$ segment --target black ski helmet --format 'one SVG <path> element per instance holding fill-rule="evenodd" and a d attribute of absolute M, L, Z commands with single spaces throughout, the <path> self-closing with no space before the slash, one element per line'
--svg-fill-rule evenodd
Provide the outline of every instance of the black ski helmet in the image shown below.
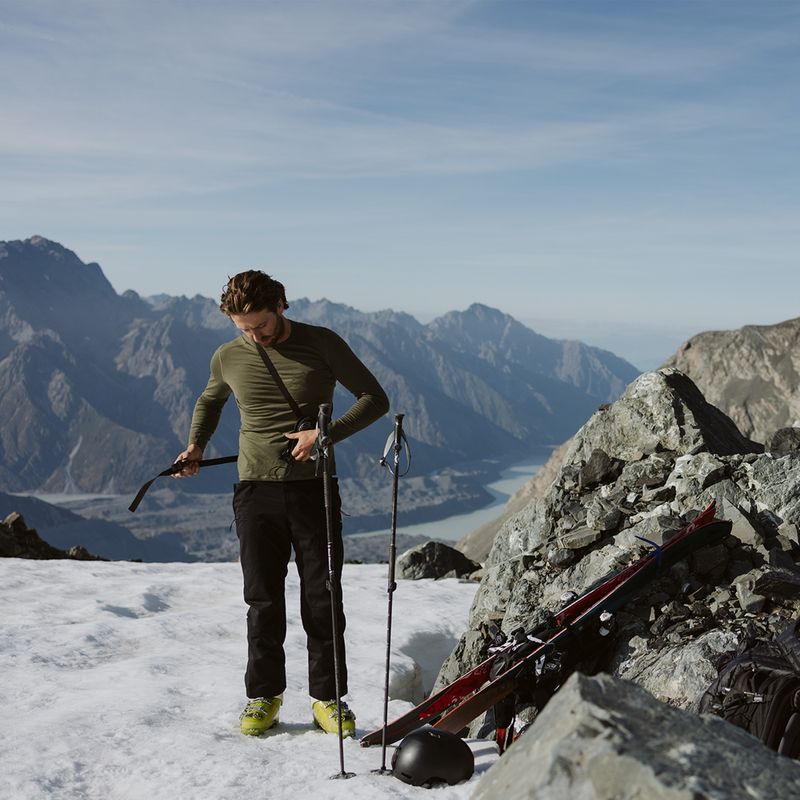
<path fill-rule="evenodd" d="M 474 771 L 474 756 L 469 746 L 459 737 L 451 733 L 439 730 L 427 725 L 409 734 L 400 743 L 392 756 L 392 769 L 394 776 L 406 783 L 417 786 L 444 783 L 453 785 L 470 778 Z"/>

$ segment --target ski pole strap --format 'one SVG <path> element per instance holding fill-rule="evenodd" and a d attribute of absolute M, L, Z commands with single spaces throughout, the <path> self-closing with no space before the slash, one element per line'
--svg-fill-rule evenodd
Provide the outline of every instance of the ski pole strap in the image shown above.
<path fill-rule="evenodd" d="M 213 466 L 228 463 L 232 463 L 237 461 L 238 455 L 223 457 L 198 461 L 184 460 L 178 461 L 145 483 L 139 490 L 129 507 L 129 512 L 135 512 L 144 497 L 146 493 L 157 478 L 173 475 L 179 472 L 190 463 L 197 463 L 199 467 Z"/>
<path fill-rule="evenodd" d="M 399 426 L 399 436 L 397 435 L 398 431 L 394 430 L 390 433 L 386 441 L 382 457 L 379 460 L 379 465 L 386 467 L 394 475 L 394 468 L 389 464 L 388 457 L 390 452 L 396 448 L 398 455 L 397 462 L 399 465 L 399 453 L 402 448 L 405 451 L 407 464 L 405 470 L 398 475 L 403 476 L 409 472 L 411 465 L 411 452 L 409 444 L 401 426 Z"/>

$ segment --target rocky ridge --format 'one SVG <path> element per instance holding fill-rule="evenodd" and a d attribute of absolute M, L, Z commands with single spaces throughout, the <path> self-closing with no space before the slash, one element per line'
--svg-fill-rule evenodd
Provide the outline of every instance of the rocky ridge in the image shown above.
<path fill-rule="evenodd" d="M 18 512 L 46 543 L 59 550 L 68 551 L 75 545 L 79 545 L 96 554 L 110 560 L 137 560 L 149 562 L 191 561 L 196 559 L 187 552 L 179 538 L 173 532 L 156 532 L 151 536 L 138 537 L 124 525 L 106 518 L 102 510 L 99 517 L 85 517 L 66 508 L 53 505 L 36 498 L 13 495 L 0 491 L 0 519 Z M 118 515 L 123 522 L 122 511 L 131 516 L 118 497 L 111 496 L 108 504 L 120 507 Z"/>
<path fill-rule="evenodd" d="M 800 317 L 773 325 L 749 325 L 737 330 L 703 332 L 686 341 L 665 364 L 681 370 L 693 380 L 707 399 L 730 417 L 745 435 L 764 443 L 776 429 L 800 424 L 800 395 L 797 390 L 800 371 Z"/>
<path fill-rule="evenodd" d="M 600 409 L 572 439 L 563 464 L 549 489 L 503 525 L 486 562 L 485 574 L 470 612 L 469 627 L 439 674 L 437 687 L 478 662 L 483 644 L 481 624 L 491 619 L 508 632 L 521 625 L 529 628 L 539 609 L 557 610 L 565 590 L 582 591 L 639 557 L 647 549 L 637 535 L 659 543 L 680 529 L 713 499 L 717 504 L 717 517 L 733 521 L 732 534 L 721 543 L 700 551 L 653 582 L 638 599 L 617 615 L 617 640 L 607 670 L 647 689 L 658 699 L 683 708 L 690 707 L 716 674 L 717 665 L 747 637 L 771 637 L 800 611 L 800 541 L 800 452 L 770 453 L 742 435 L 731 420 L 705 400 L 695 385 L 675 368 L 667 368 L 640 376 L 614 404 Z"/>
<path fill-rule="evenodd" d="M 75 545 L 66 550 L 57 549 L 41 539 L 35 529 L 29 528 L 20 514 L 12 513 L 0 522 L 0 557 L 9 558 L 52 559 L 105 560 L 98 556 L 92 555 L 82 545 Z"/>

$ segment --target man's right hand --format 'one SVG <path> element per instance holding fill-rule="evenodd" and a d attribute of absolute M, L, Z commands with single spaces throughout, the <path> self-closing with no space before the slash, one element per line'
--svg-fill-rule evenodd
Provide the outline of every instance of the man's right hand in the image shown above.
<path fill-rule="evenodd" d="M 203 454 L 203 450 L 195 444 L 190 444 L 185 451 L 179 454 L 175 460 L 176 463 L 180 461 L 199 462 L 202 458 Z M 179 478 L 194 476 L 199 472 L 200 468 L 199 463 L 189 463 L 184 466 L 182 470 L 173 474 L 172 477 Z"/>

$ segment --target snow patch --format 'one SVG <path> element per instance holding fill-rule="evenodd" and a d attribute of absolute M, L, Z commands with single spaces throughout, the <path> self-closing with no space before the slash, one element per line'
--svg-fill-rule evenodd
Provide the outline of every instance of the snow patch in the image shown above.
<path fill-rule="evenodd" d="M 307 655 L 299 611 L 299 582 L 292 570 L 287 579 L 287 687 L 278 728 L 263 738 L 242 737 L 237 720 L 245 699 L 242 678 L 246 655 L 245 616 L 239 564 L 144 564 L 0 559 L 0 674 L 0 761 L 3 765 L 4 797 L 32 800 L 63 798 L 150 800 L 270 798 L 276 800 L 318 797 L 334 800 L 427 797 L 426 791 L 370 772 L 381 764 L 381 747 L 365 749 L 352 739 L 345 742 L 346 767 L 357 775 L 350 781 L 328 781 L 338 769 L 338 740 L 313 729 L 307 687 Z M 391 718 L 405 711 L 432 679 L 440 660 L 463 629 L 477 585 L 451 579 L 436 581 L 401 581 L 395 594 L 393 632 Z M 343 578 L 350 692 L 347 698 L 356 715 L 359 736 L 382 725 L 386 632 L 386 566 L 346 564 Z M 493 744 L 475 740 L 476 776 L 464 785 L 436 790 L 440 800 L 469 798 L 479 775 L 497 758 Z"/>

